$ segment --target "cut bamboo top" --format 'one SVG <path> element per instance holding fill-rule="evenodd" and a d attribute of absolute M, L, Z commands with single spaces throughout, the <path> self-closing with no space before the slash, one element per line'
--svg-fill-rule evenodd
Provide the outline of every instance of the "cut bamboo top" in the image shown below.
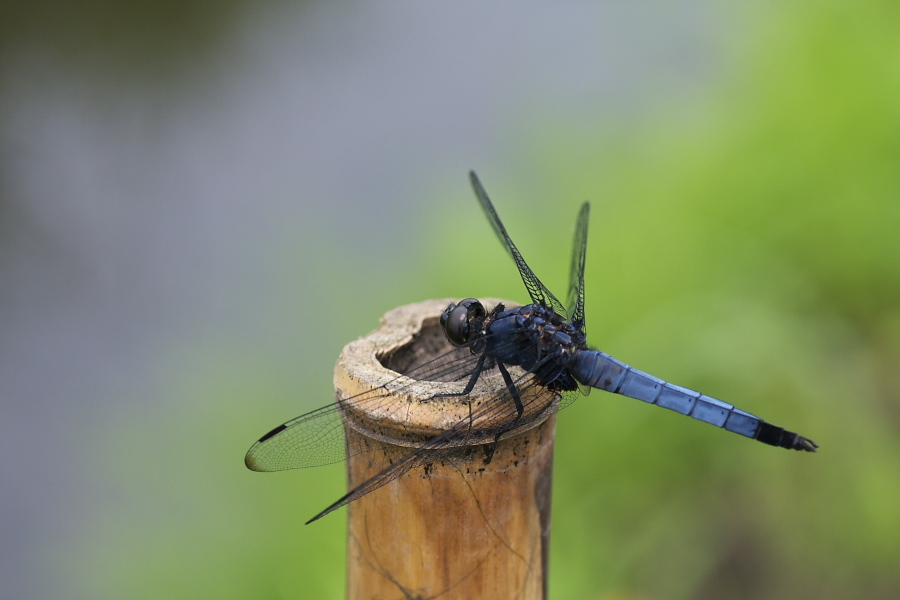
<path fill-rule="evenodd" d="M 334 381 L 337 398 L 344 403 L 345 422 L 363 435 L 396 445 L 414 447 L 478 413 L 478 408 L 495 397 L 506 385 L 496 370 L 485 371 L 472 391 L 463 401 L 460 397 L 433 397 L 437 394 L 460 393 L 465 387 L 468 377 L 455 381 L 419 381 L 400 375 L 403 371 L 452 351 L 447 360 L 452 361 L 470 352 L 469 348 L 455 348 L 447 341 L 439 323 L 439 316 L 453 299 L 425 301 L 396 308 L 385 315 L 379 328 L 367 336 L 350 343 L 344 349 L 336 365 Z M 485 415 L 473 421 L 473 430 L 459 440 L 457 445 L 475 445 L 495 441 L 498 424 Z M 534 418 L 526 413 L 521 420 L 522 424 L 500 436 L 506 438 L 538 425 L 546 419 L 546 412 Z M 356 401 L 371 398 L 366 392 L 374 391 L 383 386 L 393 392 L 392 403 Z M 507 309 L 519 305 L 512 302 L 490 298 L 481 300 L 488 309 L 502 302 Z M 525 374 L 520 368 L 512 367 L 510 371 L 514 379 Z M 525 407 L 535 404 L 535 412 L 542 407 L 523 396 Z"/>

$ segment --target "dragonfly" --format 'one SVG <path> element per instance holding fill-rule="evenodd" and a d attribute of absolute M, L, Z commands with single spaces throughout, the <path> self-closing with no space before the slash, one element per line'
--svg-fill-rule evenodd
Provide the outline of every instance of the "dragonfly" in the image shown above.
<path fill-rule="evenodd" d="M 351 490 L 307 522 L 313 522 L 391 482 L 415 468 L 451 454 L 467 443 L 493 446 L 521 428 L 558 411 L 595 388 L 655 405 L 768 445 L 813 453 L 819 446 L 810 439 L 773 424 L 721 400 L 666 381 L 639 370 L 599 350 L 589 348 L 586 342 L 584 280 L 590 203 L 585 202 L 579 210 L 576 222 L 566 305 L 559 301 L 536 276 L 513 242 L 474 170 L 469 179 L 480 205 L 497 237 L 514 261 L 532 302 L 526 306 L 506 308 L 502 303 L 489 308 L 473 297 L 449 304 L 438 320 L 451 349 L 408 369 L 377 388 L 349 398 L 337 398 L 335 402 L 295 418 L 271 430 L 252 445 L 245 458 L 246 467 L 255 471 L 276 471 L 335 463 L 371 449 L 346 437 L 342 414 L 347 403 L 390 411 L 392 397 L 415 381 L 464 382 L 463 391 L 438 395 L 456 396 L 464 403 L 486 373 L 499 374 L 501 383 L 484 401 L 448 429 L 410 449 L 409 453 Z"/>

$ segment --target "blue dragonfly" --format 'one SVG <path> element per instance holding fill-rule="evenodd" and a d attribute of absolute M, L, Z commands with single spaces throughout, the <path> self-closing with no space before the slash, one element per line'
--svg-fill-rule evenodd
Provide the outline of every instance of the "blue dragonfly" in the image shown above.
<path fill-rule="evenodd" d="M 571 404 L 578 396 L 595 388 L 659 406 L 768 445 L 813 453 L 819 446 L 810 439 L 777 426 L 721 400 L 662 380 L 587 346 L 585 330 L 584 276 L 590 204 L 582 204 L 576 223 L 567 300 L 565 307 L 538 279 L 512 241 L 475 172 L 470 172 L 471 185 L 488 221 L 517 268 L 532 302 L 525 306 L 507 308 L 501 304 L 488 308 L 473 297 L 449 304 L 438 320 L 448 343 L 446 352 L 413 367 L 376 389 L 350 398 L 338 398 L 336 402 L 288 421 L 264 435 L 249 449 L 244 462 L 252 470 L 269 471 L 316 466 L 342 460 L 369 449 L 345 437 L 341 414 L 348 402 L 390 413 L 392 396 L 415 380 L 465 383 L 462 392 L 439 394 L 459 397 L 459 402 L 466 402 L 484 374 L 499 372 L 503 382 L 493 394 L 447 430 L 421 443 L 407 454 L 349 492 L 310 520 L 315 520 L 375 490 L 419 466 L 452 454 L 462 445 L 485 444 L 490 449 L 507 436 Z M 486 462 L 491 460 L 492 450 L 486 451 Z"/>

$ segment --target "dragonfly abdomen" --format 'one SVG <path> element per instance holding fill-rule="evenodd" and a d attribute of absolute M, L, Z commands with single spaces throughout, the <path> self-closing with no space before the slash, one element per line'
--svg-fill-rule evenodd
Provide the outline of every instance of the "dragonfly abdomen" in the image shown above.
<path fill-rule="evenodd" d="M 675 385 L 633 368 L 603 352 L 595 350 L 583 350 L 574 358 L 571 368 L 572 375 L 579 381 L 589 386 L 640 400 L 663 407 L 735 433 L 772 445 L 792 449 L 814 451 L 814 444 L 801 436 L 768 423 L 756 416 L 736 408 L 732 405 L 690 389 Z"/>
<path fill-rule="evenodd" d="M 576 357 L 572 371 L 576 379 L 589 386 L 651 403 L 748 437 L 754 438 L 762 420 L 731 405 L 693 390 L 672 384 L 636 369 L 602 352 L 594 350 L 584 350 Z"/>

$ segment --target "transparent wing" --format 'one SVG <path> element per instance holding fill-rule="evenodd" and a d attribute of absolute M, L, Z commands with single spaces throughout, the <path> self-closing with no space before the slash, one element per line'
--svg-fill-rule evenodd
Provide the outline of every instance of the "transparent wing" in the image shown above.
<path fill-rule="evenodd" d="M 311 520 L 315 520 L 347 504 L 392 481 L 418 466 L 450 454 L 466 445 L 490 443 L 503 437 L 504 433 L 546 415 L 552 414 L 571 403 L 578 395 L 577 391 L 559 394 L 537 383 L 534 376 L 517 367 L 510 367 L 513 386 L 502 386 L 474 409 L 471 415 L 440 435 L 430 439 L 404 457 L 348 493 Z M 340 398 L 336 403 L 323 407 L 282 424 L 260 438 L 250 449 L 245 458 L 246 467 L 258 471 L 270 471 L 317 466 L 342 461 L 350 456 L 372 449 L 361 442 L 355 446 L 345 438 Z M 368 406 L 372 411 L 405 410 L 404 403 L 397 403 L 393 395 L 412 384 L 410 380 L 451 381 L 467 381 L 475 370 L 479 358 L 465 346 L 447 351 L 434 359 L 407 370 L 375 390 L 353 397 L 354 404 Z M 522 352 L 523 342 L 517 341 L 494 345 L 495 352 Z M 566 369 L 563 364 L 549 371 L 549 380 Z M 525 409 L 520 417 L 513 397 L 516 393 Z M 486 391 L 480 380 L 475 390 Z M 548 360 L 537 365 L 534 369 L 545 368 Z"/>
<path fill-rule="evenodd" d="M 299 468 L 306 468 L 339 462 L 368 448 L 346 446 L 341 414 L 342 406 L 340 399 L 335 402 L 285 422 L 264 435 L 251 447 L 245 457 L 245 465 L 251 470 L 268 472 Z M 377 411 L 381 407 L 390 407 L 393 400 L 392 396 L 409 384 L 409 379 L 448 382 L 466 380 L 474 370 L 478 358 L 465 347 L 454 348 L 427 362 L 410 369 L 376 389 L 353 397 L 355 404 Z M 402 405 L 395 410 L 402 410 Z"/>
<path fill-rule="evenodd" d="M 480 203 L 493 229 L 515 262 L 525 285 L 533 302 L 550 307 L 561 316 L 568 317 L 568 313 L 561 303 L 541 282 L 527 264 L 508 234 L 480 181 L 474 171 L 470 171 L 471 184 Z"/>
<path fill-rule="evenodd" d="M 473 354 L 468 346 L 452 347 L 442 339 L 442 347 L 450 348 L 436 357 L 409 368 L 395 367 L 403 372 L 377 388 L 349 398 L 337 398 L 335 402 L 290 420 L 269 431 L 251 446 L 245 457 L 245 464 L 250 470 L 267 472 L 318 466 L 340 462 L 356 454 L 370 450 L 368 446 L 355 446 L 345 440 L 342 416 L 343 404 L 350 401 L 361 409 L 390 417 L 391 412 L 406 412 L 405 404 L 396 402 L 395 396 L 419 381 L 452 382 L 467 382 L 478 367 L 479 356 Z M 519 353 L 527 341 L 516 340 L 492 345 L 497 352 Z M 490 341 L 495 335 L 480 336 L 479 341 Z M 488 375 L 493 371 L 489 367 L 480 376 Z M 475 391 L 485 392 L 484 385 L 480 385 Z"/>
<path fill-rule="evenodd" d="M 570 270 L 569 287 L 567 305 L 572 324 L 578 329 L 583 331 L 585 323 L 584 306 L 584 280 L 587 234 L 589 219 L 589 203 L 585 202 L 582 206 L 577 217 Z"/>
<path fill-rule="evenodd" d="M 571 404 L 579 395 L 578 391 L 556 392 L 538 383 L 531 373 L 524 373 L 513 381 L 511 386 L 507 386 L 499 390 L 487 401 L 474 411 L 469 419 L 465 419 L 443 433 L 429 440 L 418 448 L 359 485 L 307 522 L 311 523 L 391 482 L 415 468 L 451 455 L 466 446 L 491 443 L 517 432 L 520 426 L 548 417 Z M 524 411 L 520 416 L 512 397 L 513 389 L 523 399 Z M 477 439 L 469 439 L 473 430 L 479 431 Z"/>

